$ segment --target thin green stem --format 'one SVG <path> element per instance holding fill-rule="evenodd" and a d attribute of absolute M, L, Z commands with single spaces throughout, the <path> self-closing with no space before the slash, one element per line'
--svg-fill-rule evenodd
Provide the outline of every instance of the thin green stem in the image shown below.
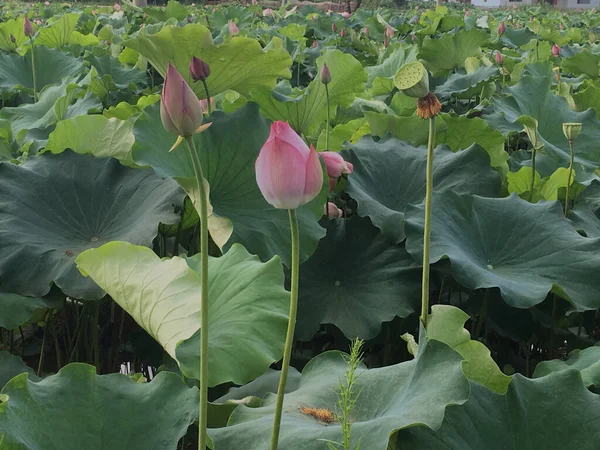
<path fill-rule="evenodd" d="M 47 336 L 49 326 L 49 322 L 51 317 L 51 310 L 46 314 L 45 319 L 45 324 L 43 338 L 40 352 L 40 356 L 38 364 L 37 373 L 38 377 L 39 375 L 40 377 L 43 364 L 44 356 L 45 344 Z"/>
<path fill-rule="evenodd" d="M 212 112 L 212 109 L 210 96 L 208 87 L 206 81 L 207 80 L 202 80 L 203 85 L 205 90 L 207 103 L 208 114 L 209 116 Z"/>
<path fill-rule="evenodd" d="M 429 264 L 430 256 L 430 238 L 431 218 L 433 183 L 433 162 L 435 142 L 435 135 L 436 129 L 435 116 L 429 119 L 429 133 L 427 154 L 426 177 L 426 188 L 425 211 L 423 255 L 422 284 L 421 321 L 426 328 L 427 324 L 427 320 L 429 309 L 429 282 L 430 268 Z"/>
<path fill-rule="evenodd" d="M 33 82 L 34 98 L 34 102 L 38 102 L 37 87 L 36 70 L 35 59 L 35 55 L 33 37 L 30 37 L 31 46 L 32 58 L 32 72 Z"/>
<path fill-rule="evenodd" d="M 200 367 L 200 404 L 198 446 L 198 450 L 205 450 L 207 441 L 206 428 L 207 428 L 208 380 L 208 225 L 207 221 L 208 215 L 207 195 L 202 168 L 193 140 L 192 136 L 187 136 L 185 139 L 192 161 L 197 184 L 200 222 L 200 228 L 201 280 L 201 312 Z"/>
<path fill-rule="evenodd" d="M 326 128 L 326 143 L 325 141 L 326 150 L 329 150 L 329 137 L 330 117 L 330 100 L 329 95 L 328 86 L 329 85 L 325 84 L 326 98 L 327 119 Z"/>
<path fill-rule="evenodd" d="M 574 141 L 569 139 L 570 155 L 570 163 L 567 184 L 566 188 L 565 201 L 565 206 L 564 211 L 565 217 L 568 213 L 569 199 L 569 192 L 573 170 L 574 162 Z"/>
<path fill-rule="evenodd" d="M 536 155 L 536 151 L 535 146 L 532 151 L 532 170 L 530 188 L 529 198 L 529 202 L 532 202 L 535 184 L 535 167 Z"/>
<path fill-rule="evenodd" d="M 291 209 L 289 215 L 292 243 L 291 291 L 290 294 L 290 305 L 288 325 L 281 371 L 277 395 L 273 429 L 270 450 L 277 450 L 279 436 L 284 396 L 294 337 L 298 299 L 299 269 L 299 237 L 298 224 L 295 210 Z"/>

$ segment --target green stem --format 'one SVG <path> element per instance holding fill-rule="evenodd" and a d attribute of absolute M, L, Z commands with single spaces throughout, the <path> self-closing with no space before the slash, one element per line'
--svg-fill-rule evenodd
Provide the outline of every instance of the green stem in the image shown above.
<path fill-rule="evenodd" d="M 289 215 L 292 243 L 291 291 L 290 294 L 290 305 L 289 318 L 282 364 L 282 368 L 278 387 L 273 429 L 270 450 L 277 450 L 278 444 L 283 405 L 284 395 L 291 355 L 295 329 L 298 297 L 299 269 L 299 237 L 298 224 L 295 210 L 291 209 Z"/>
<path fill-rule="evenodd" d="M 565 203 L 565 207 L 564 211 L 565 217 L 568 213 L 569 197 L 569 191 L 573 169 L 574 163 L 574 142 L 573 140 L 569 140 L 570 154 L 570 163 L 567 184 L 566 188 Z"/>
<path fill-rule="evenodd" d="M 36 70 L 35 61 L 34 42 L 32 37 L 30 37 L 31 46 L 32 58 L 32 70 L 33 82 L 34 98 L 34 102 L 37 102 L 38 98 L 37 91 Z"/>
<path fill-rule="evenodd" d="M 191 135 L 185 138 L 192 161 L 197 184 L 200 221 L 200 228 L 201 280 L 201 317 L 200 360 L 200 404 L 198 446 L 198 450 L 205 450 L 207 439 L 206 430 L 207 426 L 208 382 L 208 225 L 207 220 L 208 216 L 207 193 L 205 187 L 201 164 Z"/>
<path fill-rule="evenodd" d="M 326 143 L 325 141 L 326 150 L 329 150 L 329 136 L 330 116 L 330 102 L 329 95 L 328 86 L 329 85 L 325 84 L 326 98 L 327 119 L 326 128 Z"/>
<path fill-rule="evenodd" d="M 534 190 L 535 178 L 535 169 L 536 151 L 535 146 L 532 151 L 532 170 L 530 187 L 529 202 L 532 202 Z"/>
<path fill-rule="evenodd" d="M 422 272 L 422 291 L 421 314 L 421 321 L 426 329 L 427 323 L 427 319 L 429 308 L 429 282 L 430 268 L 429 264 L 430 256 L 430 238 L 431 218 L 433 183 L 433 162 L 435 142 L 435 135 L 436 129 L 435 116 L 429 119 L 429 133 L 427 155 L 426 178 L 425 218 L 424 227 L 423 267 Z"/>
<path fill-rule="evenodd" d="M 207 103 L 208 114 L 209 116 L 212 112 L 211 101 L 208 87 L 206 81 L 207 80 L 202 80 L 203 85 L 205 90 Z"/>
<path fill-rule="evenodd" d="M 49 326 L 49 322 L 51 317 L 51 310 L 46 314 L 45 319 L 45 324 L 43 337 L 38 365 L 37 372 L 38 377 L 39 375 L 40 377 L 43 364 L 45 344 L 47 336 Z"/>

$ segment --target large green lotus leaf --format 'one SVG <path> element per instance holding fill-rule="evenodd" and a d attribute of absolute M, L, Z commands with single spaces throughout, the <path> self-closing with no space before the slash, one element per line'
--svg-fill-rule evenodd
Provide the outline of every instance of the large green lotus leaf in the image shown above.
<path fill-rule="evenodd" d="M 61 48 L 69 42 L 71 35 L 74 32 L 79 20 L 80 15 L 71 13 L 62 15 L 58 19 L 48 26 L 41 28 L 35 40 L 35 44 L 44 45 L 53 48 Z"/>
<path fill-rule="evenodd" d="M 575 369 L 581 373 L 582 381 L 586 387 L 593 386 L 600 386 L 600 344 L 583 350 L 576 349 L 571 352 L 566 360 L 557 360 L 543 361 L 537 364 L 532 378 L 537 378 L 544 377 L 552 373 Z"/>
<path fill-rule="evenodd" d="M 583 203 L 577 203 L 569 213 L 568 219 L 573 223 L 573 226 L 578 232 L 583 233 L 587 237 L 596 238 L 600 238 L 600 219 L 598 216 L 598 210 L 593 208 L 589 204 Z"/>
<path fill-rule="evenodd" d="M 12 19 L 6 20 L 6 16 L 0 26 L 0 49 L 10 52 L 16 51 L 18 47 L 25 43 L 29 38 L 24 33 L 24 18 L 20 17 L 16 19 Z M 12 43 L 11 35 L 15 39 Z"/>
<path fill-rule="evenodd" d="M 114 157 L 126 165 L 134 165 L 131 156 L 131 149 L 134 143 L 133 126 L 131 122 L 114 118 L 107 118 L 101 115 L 83 115 L 58 122 L 55 129 L 50 135 L 45 150 L 57 154 L 69 149 L 81 154 L 91 154 L 97 157 Z"/>
<path fill-rule="evenodd" d="M 164 76 L 169 62 L 172 62 L 200 98 L 205 98 L 206 94 L 202 82 L 193 82 L 189 70 L 190 62 L 193 56 L 199 57 L 210 66 L 211 75 L 206 80 L 211 97 L 231 89 L 247 96 L 252 89 L 261 86 L 272 89 L 279 78 L 290 78 L 291 74 L 289 69 L 292 64 L 292 58 L 282 46 L 280 39 L 274 38 L 270 44 L 263 49 L 258 41 L 252 38 L 236 36 L 229 42 L 217 46 L 213 42 L 210 30 L 204 26 L 193 23 L 182 27 L 166 26 L 156 34 L 140 34 L 134 38 L 124 41 L 125 46 L 132 48 L 143 56 Z"/>
<path fill-rule="evenodd" d="M 2 225 L 0 235 L 0 282 L 6 290 L 29 296 L 43 296 L 49 292 L 53 282 L 66 294 L 76 298 L 91 300 L 100 298 L 105 294 L 94 282 L 82 276 L 75 267 L 74 260 L 81 251 L 115 240 L 125 240 L 137 244 L 150 246 L 157 233 L 159 223 L 174 223 L 180 218 L 173 212 L 174 206 L 182 201 L 182 192 L 174 181 L 159 179 L 152 171 L 126 168 L 113 158 L 97 158 L 68 151 L 60 154 L 36 156 L 21 166 L 0 162 L 0 221 Z"/>
<path fill-rule="evenodd" d="M 108 55 L 97 56 L 89 55 L 86 59 L 92 66 L 96 68 L 98 75 L 102 77 L 109 75 L 118 89 L 127 89 L 131 83 L 136 84 L 143 83 L 146 79 L 146 73 L 136 68 L 124 68 L 118 60 Z"/>
<path fill-rule="evenodd" d="M 465 149 L 474 144 L 478 144 L 488 152 L 490 159 L 490 165 L 503 171 L 508 171 L 507 163 L 508 155 L 504 148 L 505 139 L 501 132 L 491 127 L 481 118 L 469 118 L 462 116 L 454 116 L 450 114 L 443 114 L 437 117 L 436 132 L 436 144 L 447 144 L 453 151 Z M 406 117 L 370 112 L 364 113 L 368 120 L 371 132 L 375 136 L 384 137 L 388 132 L 402 141 L 406 141 L 415 146 L 427 145 L 428 137 L 428 122 L 421 119 L 415 115 Z"/>
<path fill-rule="evenodd" d="M 430 339 L 417 359 L 396 365 L 368 370 L 363 365 L 357 369 L 356 390 L 361 393 L 351 412 L 352 428 L 351 448 L 355 448 L 360 439 L 362 448 L 373 450 L 387 450 L 388 440 L 400 429 L 417 426 L 425 426 L 436 430 L 441 425 L 447 405 L 463 404 L 469 396 L 469 385 L 461 370 L 461 357 L 444 344 Z M 305 367 L 297 390 L 286 395 L 284 401 L 279 447 L 283 449 L 306 450 L 328 450 L 325 440 L 342 441 L 341 425 L 337 422 L 325 424 L 302 412 L 300 407 L 326 408 L 333 412 L 337 411 L 337 394 L 347 366 L 340 352 L 326 352 L 316 357 Z M 231 416 L 228 427 L 208 430 L 217 450 L 234 450 L 268 448 L 271 432 L 275 407 L 275 395 L 266 395 L 262 408 L 238 407 Z"/>
<path fill-rule="evenodd" d="M 65 77 L 76 77 L 82 74 L 84 69 L 83 61 L 57 49 L 53 49 L 43 46 L 36 46 L 35 50 L 36 68 L 36 83 L 37 89 L 41 91 L 44 87 L 54 84 L 61 84 Z M 21 88 L 30 90 L 33 93 L 33 84 L 31 60 L 31 52 L 23 56 L 15 54 L 0 54 L 0 91 L 6 92 Z"/>
<path fill-rule="evenodd" d="M 568 58 L 563 59 L 562 64 L 562 70 L 566 73 L 571 73 L 575 76 L 584 75 L 594 80 L 599 78 L 600 72 L 599 74 L 600 55 L 598 54 L 590 53 L 589 51 L 584 49 L 583 51 Z"/>
<path fill-rule="evenodd" d="M 287 266 L 291 257 L 291 243 L 288 212 L 274 208 L 265 201 L 257 185 L 254 164 L 257 156 L 269 133 L 269 123 L 259 115 L 257 104 L 250 103 L 231 114 L 215 112 L 206 120 L 213 123 L 208 129 L 194 138 L 205 176 L 210 185 L 210 199 L 215 215 L 229 220 L 234 226 L 225 239 L 228 246 L 235 242 L 243 244 L 251 253 L 258 255 L 265 261 L 278 254 Z M 194 176 L 188 150 L 182 145 L 172 152 L 168 152 L 176 137 L 166 132 L 160 121 L 159 104 L 146 107 L 134 126 L 135 142 L 132 152 L 134 162 L 143 166 L 151 166 L 161 176 L 189 178 Z M 325 235 L 325 231 L 316 220 L 322 216 L 329 183 L 324 179 L 324 189 L 316 199 L 297 210 L 300 227 L 300 257 L 303 262 L 314 252 L 320 239 Z"/>
<path fill-rule="evenodd" d="M 21 296 L 22 295 L 6 292 L 0 292 L 0 327 L 10 330 L 12 330 L 26 323 L 35 315 L 39 314 L 55 305 L 49 301 L 41 298 Z"/>
<path fill-rule="evenodd" d="M 466 57 L 477 56 L 481 53 L 481 46 L 489 40 L 489 35 L 483 31 L 479 30 L 462 30 L 455 33 L 444 34 L 440 39 L 425 38 L 418 57 L 423 60 L 427 68 L 436 75 L 455 69 L 464 67 Z"/>
<path fill-rule="evenodd" d="M 25 364 L 20 357 L 12 355 L 5 351 L 0 351 L 0 389 L 14 377 L 23 373 L 28 373 L 30 378 L 35 381 L 40 380 L 35 374 L 34 370 Z"/>
<path fill-rule="evenodd" d="M 428 338 L 438 340 L 447 344 L 464 357 L 463 371 L 466 377 L 483 385 L 497 393 L 505 394 L 512 378 L 503 374 L 491 356 L 490 351 L 484 344 L 476 340 L 472 340 L 469 332 L 464 327 L 465 322 L 471 317 L 460 309 L 450 305 L 432 305 L 432 312 L 428 317 L 426 333 Z"/>
<path fill-rule="evenodd" d="M 464 74 L 462 73 L 455 73 L 449 76 L 447 80 L 435 89 L 435 92 L 440 99 L 448 99 L 454 96 L 458 96 L 470 90 L 479 88 L 480 92 L 483 84 L 489 82 L 490 80 L 498 75 L 498 69 L 493 66 L 487 67 L 483 66 L 473 72 Z"/>
<path fill-rule="evenodd" d="M 395 242 L 400 242 L 405 238 L 403 222 L 407 206 L 421 204 L 425 197 L 425 177 L 427 158 L 427 151 L 425 147 L 414 147 L 393 137 L 383 139 L 376 143 L 369 136 L 342 152 L 345 159 L 354 165 L 354 172 L 348 179 L 347 190 L 351 197 L 358 201 L 358 215 L 370 217 L 374 225 L 381 229 L 384 235 Z M 465 150 L 454 153 L 445 146 L 435 148 L 433 164 L 433 181 L 436 192 L 447 190 L 469 193 L 473 192 L 487 196 L 498 196 L 500 189 L 500 176 L 490 167 L 488 154 L 480 147 L 472 146 Z"/>
<path fill-rule="evenodd" d="M 450 258 L 452 274 L 459 283 L 470 289 L 498 287 L 505 301 L 513 307 L 527 308 L 542 302 L 550 291 L 568 300 L 579 310 L 594 309 L 600 307 L 600 300 L 597 294 L 600 289 L 600 278 L 589 275 L 600 271 L 600 240 L 590 239 L 581 236 L 564 216 L 561 204 L 557 202 L 543 201 L 533 204 L 521 199 L 515 193 L 506 198 L 496 199 L 447 191 L 434 194 L 431 228 L 431 263 L 446 257 Z M 406 215 L 407 250 L 416 258 L 422 258 L 423 226 L 423 205 L 409 208 Z"/>
<path fill-rule="evenodd" d="M 575 370 L 568 370 L 535 380 L 528 379 L 520 375 L 515 375 L 505 395 L 498 394 L 476 383 L 471 381 L 471 396 L 465 405 L 448 408 L 442 428 L 434 432 L 421 426 L 401 431 L 398 436 L 397 449 L 432 450 L 536 450 L 543 449 L 554 450 L 567 449 L 596 450 L 600 441 L 600 428 L 596 426 L 600 418 L 600 396 L 589 392 L 582 383 L 580 375 Z"/>
<path fill-rule="evenodd" d="M 582 130 L 575 142 L 575 162 L 574 166 L 578 181 L 584 181 L 590 178 L 593 171 L 600 166 L 600 152 L 597 144 L 600 140 L 600 121 L 592 109 L 585 112 L 576 112 L 571 109 L 564 98 L 553 94 L 550 89 L 552 81 L 549 77 L 536 77 L 524 75 L 518 84 L 504 89 L 511 95 L 493 99 L 494 113 L 482 116 L 491 126 L 505 133 L 522 131 L 522 125 L 518 122 L 519 116 L 528 115 L 538 120 L 538 132 L 540 139 L 544 145 L 544 153 L 554 160 L 556 165 L 554 169 L 561 167 L 568 167 L 570 159 L 569 146 L 562 130 L 562 123 L 578 122 L 583 124 Z"/>
<path fill-rule="evenodd" d="M 389 95 L 395 88 L 393 78 L 398 70 L 405 64 L 417 60 L 418 46 L 414 45 L 405 45 L 397 48 L 380 64 L 374 66 L 366 67 L 368 75 L 367 85 L 370 89 L 370 93 L 374 96 L 381 95 Z"/>
<path fill-rule="evenodd" d="M 209 382 L 211 386 L 230 381 L 243 384 L 259 376 L 274 362 L 281 358 L 285 339 L 289 298 L 283 286 L 284 282 L 282 267 L 277 257 L 264 264 L 239 245 L 234 245 L 223 257 L 209 259 Z M 83 253 L 76 260 L 80 270 L 92 278 L 155 339 L 163 346 L 169 355 L 178 360 L 183 373 L 190 378 L 198 378 L 200 344 L 198 335 L 190 339 L 200 328 L 200 281 L 198 256 L 185 260 L 178 257 L 162 260 L 150 249 L 121 242 L 113 242 Z"/>
<path fill-rule="evenodd" d="M 326 98 L 325 85 L 320 81 L 320 77 L 316 76 L 303 93 L 297 97 L 292 97 L 267 88 L 259 88 L 252 91 L 252 100 L 261 105 L 261 114 L 268 119 L 287 121 L 297 132 L 307 135 L 315 131 L 326 119 Z M 331 80 L 328 85 L 330 105 L 332 113 L 338 106 L 349 107 L 358 93 L 364 93 L 367 73 L 360 62 L 350 54 L 343 53 L 338 50 L 328 50 L 316 60 L 316 70 L 319 74 L 324 64 L 331 70 Z"/>
<path fill-rule="evenodd" d="M 91 450 L 170 450 L 176 448 L 178 440 L 186 433 L 188 426 L 198 418 L 198 389 L 188 388 L 177 375 L 167 372 L 160 372 L 150 383 L 139 383 L 122 374 L 96 375 L 96 368 L 86 364 L 75 363 L 65 367 L 57 374 L 36 382 L 32 381 L 24 374 L 14 377 L 2 390 L 2 394 L 8 396 L 8 401 L 0 404 L 0 436 L 4 434 L 3 450 L 81 450 L 82 446 Z"/>
<path fill-rule="evenodd" d="M 377 335 L 383 322 L 392 320 L 395 316 L 406 317 L 418 309 L 421 285 L 420 273 L 421 269 L 401 245 L 390 244 L 368 218 L 354 217 L 344 220 L 331 220 L 327 225 L 327 236 L 321 241 L 315 254 L 300 268 L 300 296 L 296 337 L 302 340 L 310 340 L 321 324 L 329 323 L 335 325 L 349 338 L 371 339 Z"/>

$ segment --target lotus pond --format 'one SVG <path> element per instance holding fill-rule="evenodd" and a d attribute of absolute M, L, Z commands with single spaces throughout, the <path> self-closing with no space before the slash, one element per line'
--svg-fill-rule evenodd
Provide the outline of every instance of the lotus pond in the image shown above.
<path fill-rule="evenodd" d="M 594 11 L 565 13 L 537 7 L 486 10 L 412 3 L 400 10 L 364 5 L 350 15 L 291 5 L 270 9 L 259 4 L 197 7 L 170 1 L 166 8 L 50 2 L 7 2 L 0 7 L 0 450 L 146 450 L 151 449 L 280 450 L 596 450 L 600 449 L 600 16 Z"/>

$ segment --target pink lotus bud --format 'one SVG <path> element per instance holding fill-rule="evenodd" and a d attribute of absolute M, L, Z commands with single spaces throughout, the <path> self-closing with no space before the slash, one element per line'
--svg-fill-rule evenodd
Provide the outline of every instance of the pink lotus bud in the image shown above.
<path fill-rule="evenodd" d="M 161 120 L 166 130 L 173 134 L 181 136 L 191 136 L 197 133 L 202 124 L 203 115 L 200 103 L 196 95 L 174 66 L 169 62 L 168 68 L 165 77 L 161 96 L 160 111 Z"/>
<path fill-rule="evenodd" d="M 121 5 L 119 3 L 115 3 L 113 6 L 114 10 L 118 12 L 121 11 Z"/>
<path fill-rule="evenodd" d="M 272 10 L 269 8 L 268 8 L 263 11 L 263 17 L 271 17 L 272 15 Z"/>
<path fill-rule="evenodd" d="M 387 37 L 383 39 L 385 40 L 384 41 L 383 43 L 385 48 L 386 46 L 386 49 L 389 45 L 389 41 Z"/>
<path fill-rule="evenodd" d="M 258 186 L 267 202 L 278 209 L 294 209 L 309 202 L 317 196 L 322 188 L 323 176 L 320 160 L 314 148 L 309 148 L 297 133 L 291 128 L 287 122 L 277 121 L 272 124 L 270 135 L 261 149 L 255 164 L 256 178 Z"/>
<path fill-rule="evenodd" d="M 326 206 L 324 206 L 324 215 L 325 215 L 330 219 L 334 219 L 341 218 L 343 215 L 343 211 L 339 208 L 332 202 L 328 202 Z"/>
<path fill-rule="evenodd" d="M 365 36 L 368 36 L 369 34 L 368 26 L 367 28 L 366 25 L 363 29 L 363 34 L 364 32 Z"/>
<path fill-rule="evenodd" d="M 503 65 L 504 61 L 504 57 L 503 54 L 497 51 L 496 50 L 495 56 L 495 60 L 498 65 Z"/>
<path fill-rule="evenodd" d="M 34 29 L 32 24 L 26 16 L 25 15 L 24 20 L 23 31 L 25 36 L 30 37 L 34 35 Z"/>
<path fill-rule="evenodd" d="M 391 39 L 394 37 L 395 31 L 389 24 L 386 28 L 384 35 L 389 39 Z"/>
<path fill-rule="evenodd" d="M 325 151 L 318 154 L 323 158 L 325 163 L 328 176 L 329 176 L 330 190 L 333 190 L 340 176 L 351 174 L 353 171 L 353 165 L 350 163 L 345 161 L 338 152 Z"/>
<path fill-rule="evenodd" d="M 345 19 L 349 19 L 351 15 L 349 12 L 345 11 L 341 13 L 342 17 Z"/>
<path fill-rule="evenodd" d="M 337 25 L 334 23 L 333 22 L 331 28 L 333 33 L 336 33 L 337 31 Z"/>
<path fill-rule="evenodd" d="M 318 41 L 314 40 L 316 41 L 313 41 L 312 46 L 312 48 L 317 48 L 318 44 Z"/>
<path fill-rule="evenodd" d="M 470 17 L 470 10 L 467 10 L 465 13 L 464 17 L 465 19 L 469 17 Z"/>
<path fill-rule="evenodd" d="M 499 26 L 498 27 L 497 32 L 499 36 L 503 35 L 506 31 L 506 26 L 504 22 L 500 22 Z"/>
<path fill-rule="evenodd" d="M 190 64 L 190 72 L 191 76 L 194 81 L 205 81 L 209 77 L 210 73 L 210 69 L 208 64 L 202 60 L 194 56 Z"/>
<path fill-rule="evenodd" d="M 239 35 L 239 29 L 236 24 L 232 21 L 230 21 L 229 24 L 229 34 L 232 36 L 236 36 L 238 33 Z"/>
<path fill-rule="evenodd" d="M 200 104 L 203 114 L 208 114 L 209 110 L 208 107 L 208 103 L 207 99 L 201 99 L 200 102 Z M 211 97 L 210 100 L 211 110 L 214 110 L 215 108 L 215 101 L 213 97 Z"/>
<path fill-rule="evenodd" d="M 325 62 L 320 73 L 320 79 L 323 84 L 328 84 L 331 80 L 331 74 L 329 69 L 326 64 Z"/>
<path fill-rule="evenodd" d="M 346 37 L 347 33 L 345 29 L 342 29 L 340 32 L 340 36 L 342 37 Z"/>
<path fill-rule="evenodd" d="M 551 50 L 553 55 L 553 56 L 557 57 L 560 56 L 561 52 L 561 51 L 560 47 L 556 44 L 554 44 Z"/>

